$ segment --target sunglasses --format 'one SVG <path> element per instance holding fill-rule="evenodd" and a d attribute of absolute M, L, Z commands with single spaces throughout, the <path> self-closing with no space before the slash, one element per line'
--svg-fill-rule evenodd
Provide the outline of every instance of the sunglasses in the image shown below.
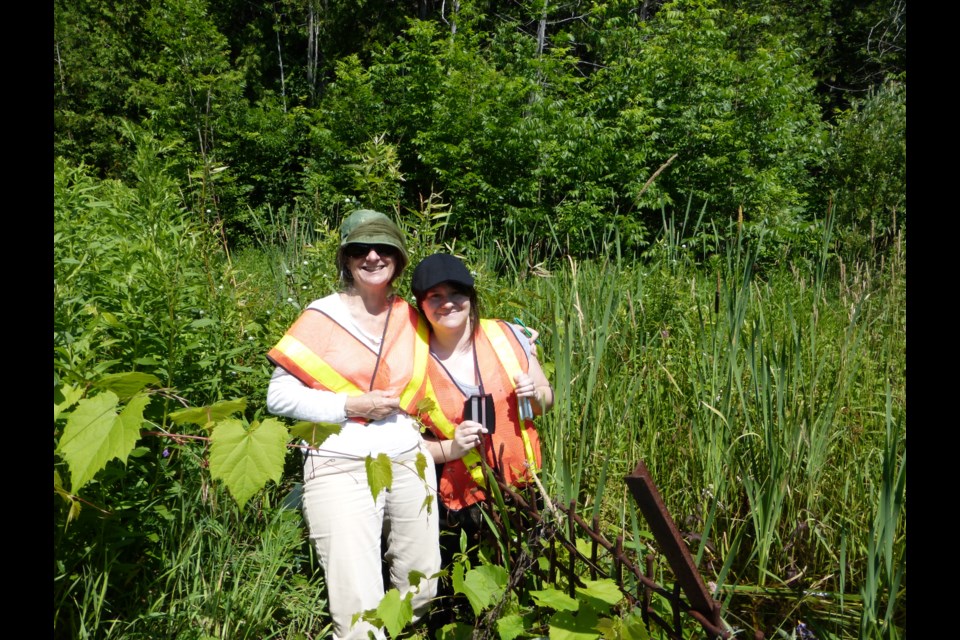
<path fill-rule="evenodd" d="M 381 244 L 349 243 L 344 249 L 345 255 L 351 258 L 355 258 L 366 257 L 372 249 L 381 257 L 395 257 L 399 251 L 391 245 Z"/>

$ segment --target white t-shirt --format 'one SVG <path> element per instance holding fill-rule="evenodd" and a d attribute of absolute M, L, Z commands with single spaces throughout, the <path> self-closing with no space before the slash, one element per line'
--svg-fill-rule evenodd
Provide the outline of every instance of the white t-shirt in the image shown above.
<path fill-rule="evenodd" d="M 304 421 L 341 424 L 341 432 L 328 437 L 317 450 L 309 450 L 312 455 L 331 457 L 365 458 L 383 453 L 393 458 L 416 448 L 422 442 L 419 423 L 405 413 L 395 414 L 384 419 L 363 423 L 347 419 L 345 412 L 346 394 L 314 389 L 306 386 L 298 379 L 278 366 L 272 375 L 267 392 L 267 409 L 272 414 Z M 357 325 L 337 292 L 311 303 L 307 308 L 323 311 L 375 352 L 379 350 L 382 337 L 369 335 Z"/>

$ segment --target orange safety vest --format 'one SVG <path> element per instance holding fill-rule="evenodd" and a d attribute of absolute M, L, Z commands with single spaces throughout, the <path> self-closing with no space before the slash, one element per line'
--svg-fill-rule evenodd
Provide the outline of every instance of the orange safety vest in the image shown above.
<path fill-rule="evenodd" d="M 412 415 L 416 415 L 416 405 L 422 394 L 429 355 L 429 326 L 414 307 L 396 295 L 392 301 L 380 352 L 374 351 L 323 311 L 308 308 L 294 323 L 278 343 L 267 354 L 268 360 L 295 376 L 304 384 L 312 388 L 357 396 L 375 389 L 394 391 L 400 395 L 400 408 Z"/>
<path fill-rule="evenodd" d="M 502 321 L 483 319 L 474 343 L 483 384 L 483 392 L 493 395 L 496 415 L 496 431 L 484 439 L 483 455 L 488 465 L 503 475 L 503 481 L 519 487 L 532 479 L 530 471 L 538 471 L 542 462 L 539 438 L 532 421 L 520 421 L 515 388 L 514 374 L 528 371 L 529 362 L 525 351 L 508 325 Z M 456 425 L 462 422 L 465 396 L 444 368 L 435 358 L 430 358 L 426 388 L 426 395 L 437 403 L 420 414 L 422 422 L 440 439 L 453 439 Z M 438 492 L 447 509 L 458 510 L 485 499 L 486 480 L 478 449 L 473 449 L 460 459 L 444 463 L 438 484 Z"/>

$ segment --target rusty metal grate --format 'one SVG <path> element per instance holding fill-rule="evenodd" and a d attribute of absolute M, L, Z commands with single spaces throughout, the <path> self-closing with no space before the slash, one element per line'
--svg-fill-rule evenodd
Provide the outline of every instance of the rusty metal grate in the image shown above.
<path fill-rule="evenodd" d="M 526 532 L 527 549 L 508 535 L 500 536 L 507 543 L 508 565 L 512 568 L 508 588 L 515 589 L 527 571 L 553 584 L 558 572 L 565 572 L 571 598 L 576 587 L 584 585 L 574 570 L 578 562 L 588 568 L 591 579 L 608 578 L 616 583 L 631 607 L 641 607 L 641 615 L 649 631 L 653 623 L 670 639 L 683 640 L 683 619 L 686 615 L 698 623 L 708 638 L 726 640 L 734 634 L 721 620 L 721 603 L 712 598 L 670 514 L 666 508 L 645 464 L 641 461 L 625 480 L 661 551 L 676 578 L 676 582 L 671 589 L 652 580 L 655 557 L 651 553 L 645 557 L 643 571 L 624 549 L 622 534 L 612 542 L 601 533 L 598 516 L 588 522 L 577 512 L 575 500 L 566 505 L 554 504 L 538 482 L 519 491 L 497 479 L 502 495 L 517 508 L 502 512 L 491 509 L 490 517 L 499 529 Z M 495 607 L 474 632 L 474 640 L 483 640 L 500 612 Z M 651 605 L 652 594 L 659 594 L 670 604 L 672 621 L 664 619 Z M 546 575 L 529 553 L 530 548 L 542 550 L 549 561 Z M 578 532 L 591 540 L 590 558 L 577 549 Z M 632 576 L 637 586 L 636 594 L 626 586 L 624 574 Z M 538 494 L 548 515 L 536 507 Z M 763 640 L 763 634 L 754 633 L 755 640 Z"/>

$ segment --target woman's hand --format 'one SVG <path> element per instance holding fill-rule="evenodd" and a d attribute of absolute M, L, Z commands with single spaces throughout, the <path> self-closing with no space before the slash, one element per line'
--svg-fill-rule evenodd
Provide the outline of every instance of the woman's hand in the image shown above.
<path fill-rule="evenodd" d="M 486 429 L 479 423 L 471 420 L 464 420 L 455 428 L 454 438 L 451 443 L 450 452 L 450 459 L 457 459 L 461 458 L 469 451 L 476 448 L 481 444 L 483 435 L 487 433 Z"/>
<path fill-rule="evenodd" d="M 345 412 L 347 417 L 362 417 L 374 420 L 380 420 L 400 412 L 399 398 L 390 391 L 382 390 L 374 390 L 362 395 L 348 397 L 345 404 Z"/>
<path fill-rule="evenodd" d="M 516 388 L 515 390 L 518 397 L 527 397 L 535 400 L 537 399 L 536 388 L 534 381 L 527 373 L 521 373 L 514 377 Z"/>
<path fill-rule="evenodd" d="M 532 376 L 526 373 L 521 373 L 515 376 L 516 390 L 517 399 L 530 398 L 532 414 L 541 415 L 551 408 L 553 401 L 553 393 L 552 388 L 544 376 L 537 360 L 532 357 L 531 366 Z M 537 378 L 541 379 L 538 384 Z"/>

